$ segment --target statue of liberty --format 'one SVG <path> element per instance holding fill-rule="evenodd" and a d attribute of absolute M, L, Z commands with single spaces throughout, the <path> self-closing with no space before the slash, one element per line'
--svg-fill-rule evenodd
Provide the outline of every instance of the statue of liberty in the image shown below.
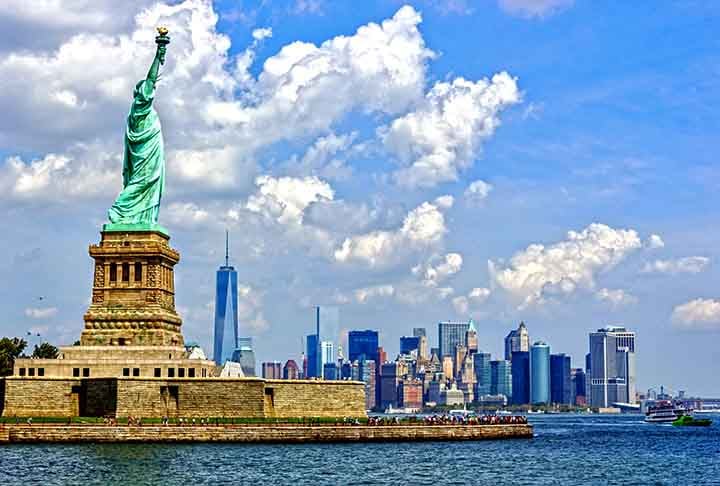
<path fill-rule="evenodd" d="M 156 42 L 158 47 L 153 61 L 146 78 L 137 83 L 133 95 L 134 99 L 128 114 L 124 145 L 123 178 L 123 189 L 108 212 L 110 224 L 105 225 L 104 230 L 136 229 L 162 229 L 157 225 L 165 178 L 164 147 L 160 121 L 156 111 L 152 106 L 160 67 L 165 61 L 166 47 L 170 40 L 165 27 L 159 27 Z"/>

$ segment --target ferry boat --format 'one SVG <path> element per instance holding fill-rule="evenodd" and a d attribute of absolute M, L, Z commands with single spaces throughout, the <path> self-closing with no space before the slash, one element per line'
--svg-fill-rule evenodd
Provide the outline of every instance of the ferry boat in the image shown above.
<path fill-rule="evenodd" d="M 677 404 L 670 400 L 660 400 L 648 405 L 645 420 L 647 422 L 654 423 L 673 422 L 684 415 L 689 411 L 681 405 Z"/>

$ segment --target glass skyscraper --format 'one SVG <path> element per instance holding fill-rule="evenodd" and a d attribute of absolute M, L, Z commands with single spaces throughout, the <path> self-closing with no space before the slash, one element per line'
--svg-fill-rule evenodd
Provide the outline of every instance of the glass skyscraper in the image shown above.
<path fill-rule="evenodd" d="M 512 398 L 512 388 L 511 365 L 511 361 L 502 360 L 490 361 L 491 375 L 491 395 L 503 395 L 508 398 Z"/>
<path fill-rule="evenodd" d="M 635 403 L 635 333 L 623 327 L 608 326 L 590 334 L 590 364 L 588 380 L 589 384 L 590 404 L 594 407 L 611 407 L 613 403 Z"/>
<path fill-rule="evenodd" d="M 400 339 L 400 354 L 410 354 L 414 351 L 419 354 L 420 341 L 420 337 L 414 336 L 401 336 Z"/>
<path fill-rule="evenodd" d="M 374 360 L 377 364 L 377 357 L 379 342 L 379 336 L 377 331 L 371 330 L 358 330 L 348 332 L 348 359 L 352 362 L 357 360 L 361 360 L 363 356 L 368 360 Z"/>
<path fill-rule="evenodd" d="M 473 321 L 472 320 L 465 322 L 442 321 L 438 323 L 438 329 L 440 358 L 447 356 L 455 357 L 456 345 L 467 346 L 466 338 L 466 334 L 469 329 L 474 329 Z"/>
<path fill-rule="evenodd" d="M 551 390 L 551 402 L 558 404 L 571 404 L 573 401 L 573 391 L 571 385 L 571 359 L 568 355 L 564 354 L 551 354 L 550 359 L 550 370 L 551 378 L 550 382 Z"/>
<path fill-rule="evenodd" d="M 527 351 L 517 351 L 512 353 L 511 369 L 512 381 L 512 403 L 516 405 L 530 404 L 530 353 Z"/>
<path fill-rule="evenodd" d="M 232 355 L 232 361 L 239 363 L 243 372 L 246 377 L 251 377 L 256 376 L 256 363 L 252 341 L 252 338 L 248 337 L 240 337 L 238 340 L 238 347 Z"/>
<path fill-rule="evenodd" d="M 238 296 L 237 273 L 233 267 L 229 265 L 229 242 L 228 235 L 226 232 L 226 244 L 225 265 L 220 267 L 216 274 L 216 291 L 213 350 L 213 360 L 219 365 L 223 365 L 226 361 L 231 360 L 233 353 L 238 347 L 238 332 L 239 328 L 238 317 Z"/>
<path fill-rule="evenodd" d="M 473 363 L 476 381 L 475 397 L 479 399 L 482 395 L 491 395 L 491 353 L 480 352 L 473 355 Z"/>
<path fill-rule="evenodd" d="M 316 334 L 307 335 L 306 342 L 307 373 L 306 378 L 319 377 L 321 374 L 318 366 L 319 362 L 318 358 L 319 350 L 319 344 Z"/>
<path fill-rule="evenodd" d="M 542 341 L 538 341 L 530 347 L 530 398 L 532 404 L 541 404 L 550 402 L 550 347 Z"/>

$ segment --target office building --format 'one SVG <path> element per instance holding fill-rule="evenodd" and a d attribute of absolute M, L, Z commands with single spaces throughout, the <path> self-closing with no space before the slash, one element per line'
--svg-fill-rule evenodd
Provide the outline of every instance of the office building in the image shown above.
<path fill-rule="evenodd" d="M 438 323 L 439 349 L 439 357 L 449 356 L 453 357 L 457 346 L 459 345 L 466 346 L 466 332 L 472 327 L 474 328 L 472 320 L 466 322 L 444 321 Z"/>
<path fill-rule="evenodd" d="M 524 405 L 530 403 L 530 355 L 529 351 L 517 351 L 512 353 L 511 369 L 512 383 L 512 404 L 517 405 Z"/>
<path fill-rule="evenodd" d="M 494 361 L 490 361 L 491 377 L 491 395 L 503 395 L 506 397 L 512 397 L 512 385 L 511 362 L 506 360 L 498 360 Z"/>
<path fill-rule="evenodd" d="M 401 336 L 400 339 L 400 354 L 404 354 L 409 355 L 414 353 L 417 357 L 419 354 L 420 337 L 410 336 Z"/>
<path fill-rule="evenodd" d="M 340 379 L 340 370 L 335 362 L 331 362 L 327 363 L 324 363 L 323 368 L 323 374 L 322 376 L 324 380 L 336 380 Z"/>
<path fill-rule="evenodd" d="M 376 369 L 376 363 L 372 360 L 363 359 L 358 362 L 358 367 L 359 381 L 363 381 L 365 384 L 366 408 L 368 410 L 373 410 L 376 406 L 376 378 L 377 374 Z"/>
<path fill-rule="evenodd" d="M 450 380 L 454 380 L 454 373 L 453 358 L 450 356 L 445 356 L 442 360 L 442 371 L 446 379 Z"/>
<path fill-rule="evenodd" d="M 422 409 L 423 405 L 423 386 L 422 381 L 410 379 L 403 379 L 399 385 L 399 395 L 398 399 L 402 407 L 413 409 Z"/>
<path fill-rule="evenodd" d="M 384 363 L 381 365 L 380 384 L 380 406 L 382 410 L 384 410 L 391 406 L 396 408 L 399 406 L 398 387 L 400 381 L 401 373 L 398 362 L 391 363 Z"/>
<path fill-rule="evenodd" d="M 551 354 L 550 359 L 550 385 L 551 391 L 550 402 L 556 404 L 571 405 L 573 402 L 573 392 L 571 384 L 571 359 L 568 355 L 564 354 Z"/>
<path fill-rule="evenodd" d="M 586 374 L 582 368 L 576 368 L 571 370 L 571 387 L 573 395 L 572 399 L 572 403 L 578 406 L 587 406 L 586 389 Z"/>
<path fill-rule="evenodd" d="M 511 330 L 505 338 L 504 345 L 505 343 L 505 360 L 512 360 L 512 353 L 520 351 L 525 352 L 529 352 L 530 348 L 530 337 L 526 325 L 522 321 L 517 330 Z"/>
<path fill-rule="evenodd" d="M 545 343 L 541 341 L 537 341 L 530 347 L 530 399 L 532 404 L 545 404 L 550 403 L 550 347 Z"/>
<path fill-rule="evenodd" d="M 320 360 L 318 359 L 319 349 L 318 336 L 315 334 L 311 334 L 306 337 L 306 351 L 307 365 L 306 378 L 320 377 L 321 375 L 319 365 Z"/>
<path fill-rule="evenodd" d="M 262 377 L 265 379 L 282 379 L 283 375 L 282 368 L 282 363 L 278 361 L 274 361 L 270 362 L 262 362 Z"/>
<path fill-rule="evenodd" d="M 376 361 L 378 352 L 379 338 L 378 332 L 373 330 L 356 330 L 348 332 L 348 359 L 351 361 L 361 360 L 363 356 L 368 360 Z"/>
<path fill-rule="evenodd" d="M 623 327 L 608 326 L 590 334 L 590 404 L 594 407 L 611 407 L 615 403 L 635 403 L 635 333 L 630 331 Z"/>
<path fill-rule="evenodd" d="M 238 333 L 239 329 L 238 318 L 238 298 L 237 273 L 233 267 L 229 265 L 229 237 L 226 231 L 226 242 L 225 265 L 219 267 L 216 273 L 216 285 L 213 354 L 213 360 L 221 367 L 225 361 L 231 360 L 233 352 L 238 348 Z"/>
<path fill-rule="evenodd" d="M 478 352 L 478 338 L 476 330 L 471 320 L 471 325 L 466 334 L 465 341 L 465 345 L 467 349 L 468 354 L 472 355 Z"/>
<path fill-rule="evenodd" d="M 324 372 L 326 365 L 331 364 L 336 365 L 335 360 L 335 353 L 334 343 L 331 341 L 321 341 L 321 364 L 323 372 L 322 377 L 326 378 Z M 330 379 L 336 379 L 334 378 L 327 378 Z"/>
<path fill-rule="evenodd" d="M 285 364 L 283 368 L 283 379 L 294 380 L 299 378 L 299 368 L 297 364 L 294 360 L 290 359 Z"/>
<path fill-rule="evenodd" d="M 486 395 L 491 395 L 491 357 L 490 353 L 479 352 L 474 355 L 473 361 L 476 383 L 475 394 L 476 398 Z"/>
<path fill-rule="evenodd" d="M 245 377 L 252 377 L 256 376 L 256 361 L 253 346 L 252 338 L 247 337 L 238 338 L 238 348 L 233 352 L 232 361 L 239 363 Z"/>
<path fill-rule="evenodd" d="M 430 358 L 429 342 L 427 336 L 425 328 L 413 328 L 413 336 L 419 338 L 418 353 L 420 358 L 424 360 L 429 360 Z"/>

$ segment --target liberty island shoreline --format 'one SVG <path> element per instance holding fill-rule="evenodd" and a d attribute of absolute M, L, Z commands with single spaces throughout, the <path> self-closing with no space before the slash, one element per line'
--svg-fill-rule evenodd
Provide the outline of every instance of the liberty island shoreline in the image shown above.
<path fill-rule="evenodd" d="M 203 443 L 210 442 L 233 443 L 280 443 L 285 444 L 363 442 L 455 441 L 469 441 L 503 439 L 527 439 L 533 437 L 533 427 L 527 424 L 480 425 L 443 424 L 439 425 L 336 425 L 332 424 L 307 426 L 292 424 L 198 426 L 142 426 L 64 425 L 55 424 L 49 425 L 6 424 L 0 427 L 0 444 L 33 443 Z"/>

